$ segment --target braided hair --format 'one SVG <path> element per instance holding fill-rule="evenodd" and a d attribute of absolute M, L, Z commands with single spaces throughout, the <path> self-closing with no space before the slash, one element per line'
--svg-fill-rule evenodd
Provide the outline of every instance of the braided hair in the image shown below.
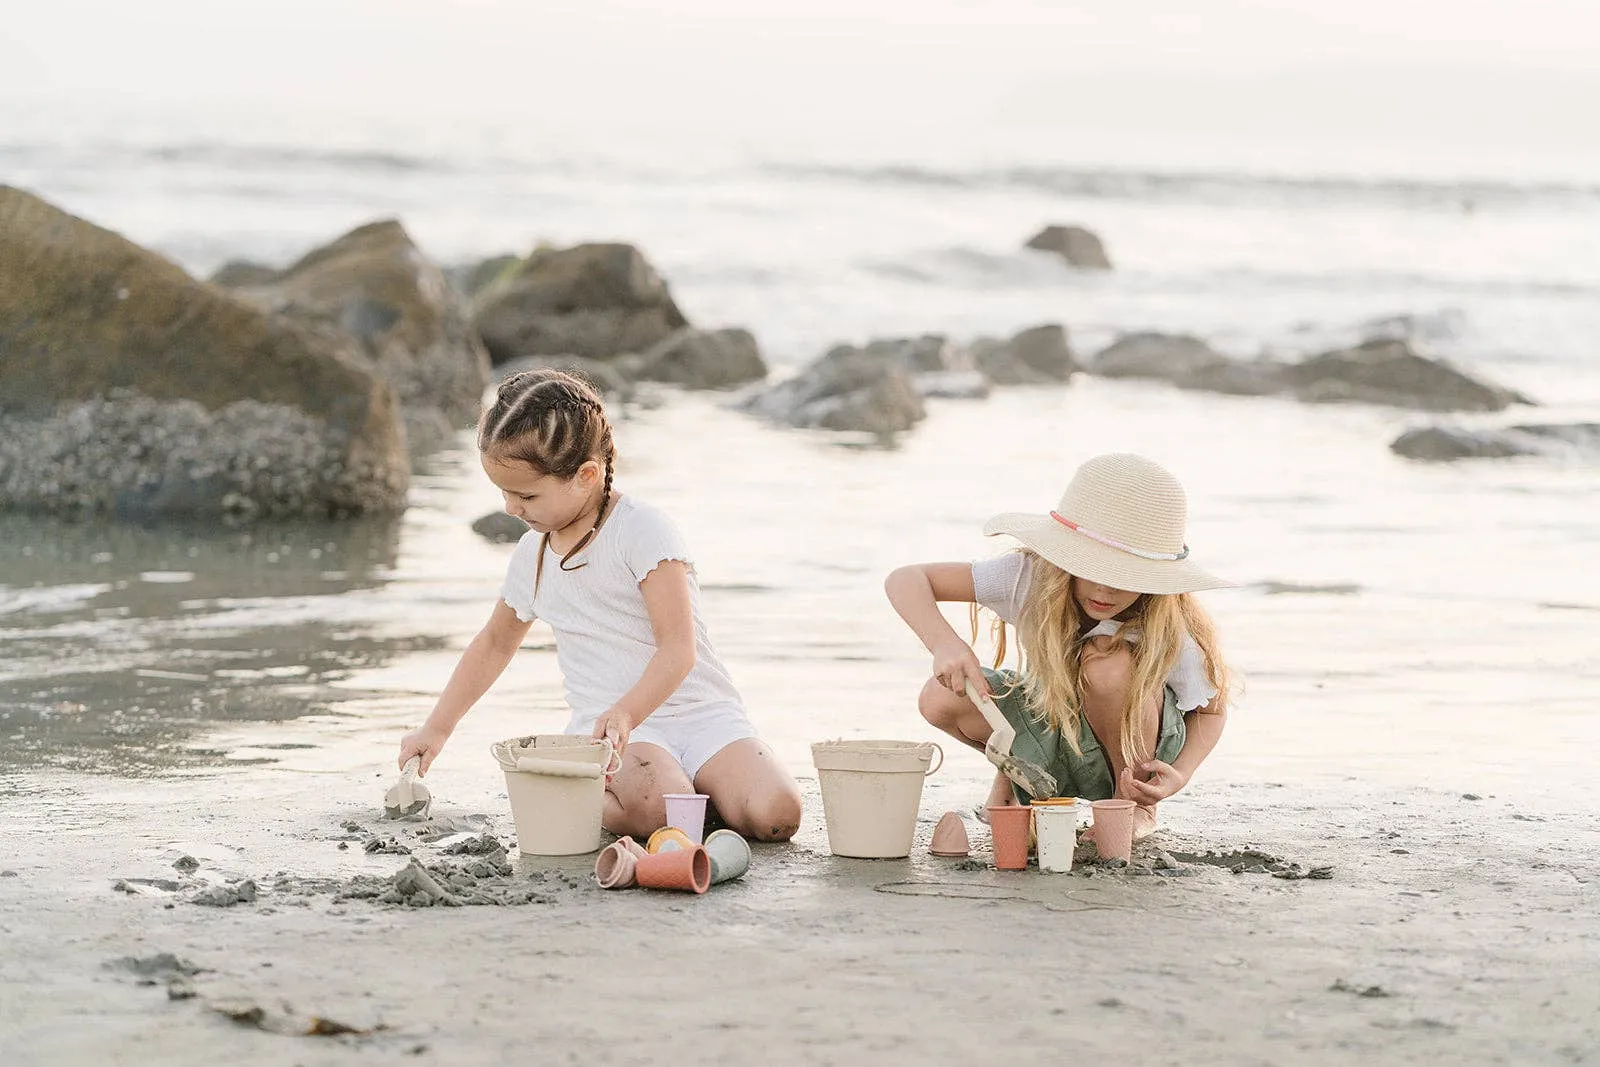
<path fill-rule="evenodd" d="M 479 421 L 478 450 L 497 459 L 523 461 L 541 475 L 565 479 L 574 478 L 584 463 L 596 459 L 604 464 L 603 490 L 593 527 L 560 559 L 561 570 L 579 570 L 586 562 L 569 567 L 567 562 L 593 540 L 608 514 L 613 480 L 615 453 L 612 430 L 598 393 L 580 377 L 553 369 L 539 369 L 511 375 L 499 384 L 495 399 Z M 535 593 L 539 585 L 550 534 L 544 533 L 536 566 Z"/>

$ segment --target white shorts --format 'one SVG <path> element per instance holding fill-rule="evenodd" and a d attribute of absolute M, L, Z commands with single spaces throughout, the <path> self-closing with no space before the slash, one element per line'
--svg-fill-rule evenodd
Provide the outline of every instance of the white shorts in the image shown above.
<path fill-rule="evenodd" d="M 744 710 L 736 705 L 721 704 L 674 712 L 667 716 L 653 715 L 629 733 L 629 744 L 646 743 L 663 748 L 677 761 L 692 782 L 707 762 L 730 743 L 759 736 Z M 568 733 L 590 734 L 593 729 L 593 719 L 585 725 L 575 720 L 568 727 Z"/>

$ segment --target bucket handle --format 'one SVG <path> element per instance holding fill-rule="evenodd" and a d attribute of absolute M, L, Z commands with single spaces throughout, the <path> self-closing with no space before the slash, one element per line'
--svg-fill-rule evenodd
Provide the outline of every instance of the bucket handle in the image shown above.
<path fill-rule="evenodd" d="M 938 754 L 938 761 L 931 766 L 929 770 L 925 772 L 924 777 L 930 776 L 942 767 L 944 760 L 944 754 L 941 746 L 936 742 L 927 742 L 934 748 Z"/>
<path fill-rule="evenodd" d="M 621 768 L 621 754 L 615 750 L 609 738 L 602 738 L 606 753 L 606 757 L 598 773 L 589 768 L 577 774 L 561 770 L 551 770 L 543 765 L 558 763 L 584 768 L 588 765 L 567 761 L 551 760 L 534 757 L 513 755 L 508 740 L 491 743 L 491 754 L 503 769 L 532 770 L 536 768 L 521 766 L 525 762 L 540 764 L 536 772 L 572 777 L 588 777 L 603 776 L 608 779 Z"/>
<path fill-rule="evenodd" d="M 558 777 L 577 778 L 597 778 L 602 776 L 602 769 L 599 765 L 556 759 L 523 756 L 516 759 L 515 768 L 519 772 L 540 774 Z"/>

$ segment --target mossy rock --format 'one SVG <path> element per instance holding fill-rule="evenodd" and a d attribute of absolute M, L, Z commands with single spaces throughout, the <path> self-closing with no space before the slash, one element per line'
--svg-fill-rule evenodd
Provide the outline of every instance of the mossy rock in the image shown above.
<path fill-rule="evenodd" d="M 349 513 L 403 508 L 409 472 L 395 391 L 363 365 L 364 359 L 339 340 L 317 335 L 286 316 L 271 314 L 214 285 L 197 280 L 165 258 L 18 189 L 0 185 L 0 402 L 10 424 L 49 427 L 52 419 L 98 419 L 112 409 L 94 403 L 114 395 L 172 403 L 189 402 L 212 418 L 241 401 L 305 417 L 297 432 L 315 431 L 320 446 L 313 450 L 322 469 L 304 482 L 310 494 L 293 506 L 305 512 Z M 165 457 L 151 452 L 143 474 L 165 469 Z M 186 496 L 183 511 L 205 511 L 207 506 Z M 58 466 L 72 463 L 70 448 L 56 459 Z M 48 479 L 50 467 L 42 464 L 32 477 Z M 47 499 L 30 495 L 31 506 L 49 506 Z"/>

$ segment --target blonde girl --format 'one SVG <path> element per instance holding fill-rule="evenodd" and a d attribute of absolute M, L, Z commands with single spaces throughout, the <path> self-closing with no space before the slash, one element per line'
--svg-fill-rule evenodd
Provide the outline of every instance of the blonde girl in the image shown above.
<path fill-rule="evenodd" d="M 609 831 L 643 838 L 665 823 L 664 793 L 704 792 L 726 824 L 749 838 L 786 841 L 798 829 L 801 807 L 797 785 L 758 736 L 704 626 L 693 560 L 676 528 L 663 513 L 614 489 L 615 450 L 610 425 L 598 395 L 582 380 L 561 372 L 540 369 L 505 379 L 479 424 L 478 443 L 483 469 L 502 494 L 506 511 L 531 527 L 514 549 L 500 597 L 482 631 L 471 641 L 426 722 L 401 740 L 399 763 L 419 754 L 425 774 L 459 721 L 503 672 L 536 617 L 551 625 L 571 716 L 566 732 L 608 738 L 623 757 L 608 786 L 602 822 Z"/>
<path fill-rule="evenodd" d="M 1179 481 L 1159 465 L 1135 454 L 1092 457 L 1078 469 L 1055 510 L 1045 514 L 1005 513 L 989 520 L 984 534 L 1012 536 L 1021 550 L 975 563 L 927 563 L 897 568 L 885 582 L 890 602 L 934 656 L 933 675 L 919 697 L 919 710 L 930 723 L 980 751 L 991 730 L 964 692 L 967 681 L 992 696 L 1017 733 L 1012 752 L 1053 772 L 1060 795 L 1135 800 L 1137 837 L 1155 829 L 1156 804 L 1183 789 L 1219 739 L 1225 722 L 1231 677 L 1219 649 L 1213 622 L 1192 593 L 1227 585 L 1190 562 L 1185 536 L 1186 498 Z M 1005 626 L 1015 627 L 1022 651 L 1021 670 L 987 670 L 937 607 L 938 601 L 973 603 L 974 639 L 980 605 L 998 616 L 997 668 L 1005 656 Z M 988 803 L 1011 803 L 1013 791 L 1005 778 L 997 775 Z"/>

